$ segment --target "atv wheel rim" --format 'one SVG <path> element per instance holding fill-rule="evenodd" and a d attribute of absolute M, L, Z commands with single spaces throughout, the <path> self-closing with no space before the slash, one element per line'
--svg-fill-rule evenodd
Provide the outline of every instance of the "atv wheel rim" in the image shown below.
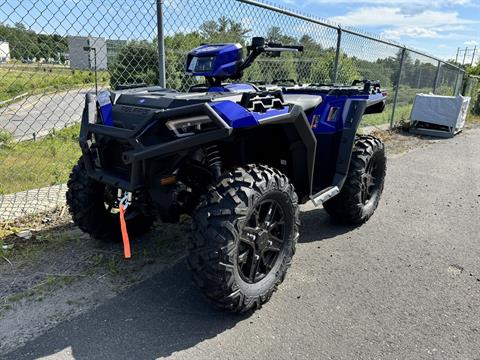
<path fill-rule="evenodd" d="M 248 220 L 242 232 L 238 246 L 237 265 L 239 273 L 243 280 L 248 283 L 256 283 L 265 278 L 275 265 L 280 254 L 284 248 L 286 231 L 285 228 L 285 215 L 283 209 L 277 201 L 272 199 L 268 199 L 261 202 L 257 205 Z"/>
<path fill-rule="evenodd" d="M 368 163 L 366 170 L 362 177 L 362 184 L 361 199 L 363 205 L 368 205 L 377 194 L 380 186 L 381 181 L 377 181 L 380 177 L 381 170 L 377 163 L 376 157 L 372 157 Z"/>

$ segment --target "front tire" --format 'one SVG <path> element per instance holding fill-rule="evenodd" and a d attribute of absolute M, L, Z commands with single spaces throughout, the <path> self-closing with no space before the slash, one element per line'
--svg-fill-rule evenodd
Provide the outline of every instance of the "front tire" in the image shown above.
<path fill-rule="evenodd" d="M 344 223 L 353 224 L 358 224 L 366 222 L 373 214 L 377 207 L 383 190 L 386 171 L 386 159 L 384 145 L 379 139 L 372 136 L 358 136 L 355 142 L 348 174 L 344 185 L 340 193 L 323 204 L 325 210 L 336 220 Z"/>
<path fill-rule="evenodd" d="M 73 169 L 70 175 L 66 197 L 70 213 L 75 224 L 83 231 L 89 234 L 94 238 L 103 242 L 121 242 L 121 234 L 119 218 L 119 214 L 111 211 L 115 198 L 115 189 L 109 189 L 106 185 L 96 181 L 88 176 L 84 163 L 83 158 L 80 158 L 77 164 Z M 130 236 L 134 237 L 148 231 L 153 223 L 153 218 L 142 214 L 138 214 L 135 216 L 126 220 L 128 232 Z"/>
<path fill-rule="evenodd" d="M 234 312 L 242 312 L 259 308 L 268 301 L 277 287 L 284 279 L 292 259 L 298 237 L 299 213 L 297 195 L 285 175 L 267 166 L 249 166 L 245 168 L 238 168 L 223 175 L 217 185 L 210 190 L 193 215 L 193 242 L 189 251 L 188 262 L 193 274 L 193 279 L 209 300 L 219 307 Z"/>

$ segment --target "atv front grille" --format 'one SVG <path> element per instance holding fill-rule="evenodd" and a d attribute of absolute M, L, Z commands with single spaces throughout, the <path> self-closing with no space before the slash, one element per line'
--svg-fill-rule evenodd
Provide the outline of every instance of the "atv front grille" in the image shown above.
<path fill-rule="evenodd" d="M 100 165 L 99 168 L 114 175 L 119 176 L 123 179 L 128 180 L 131 169 L 131 164 L 125 164 L 123 157 L 124 152 L 129 151 L 134 149 L 128 142 L 123 142 L 117 139 L 101 139 L 105 141 L 104 145 L 100 147 L 99 154 Z"/>

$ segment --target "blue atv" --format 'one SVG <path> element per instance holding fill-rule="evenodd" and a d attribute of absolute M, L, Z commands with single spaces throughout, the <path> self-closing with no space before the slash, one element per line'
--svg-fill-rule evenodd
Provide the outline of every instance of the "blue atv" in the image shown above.
<path fill-rule="evenodd" d="M 125 255 L 130 257 L 129 238 L 146 232 L 156 218 L 175 223 L 184 214 L 192 216 L 193 234 L 187 260 L 195 281 L 209 300 L 221 308 L 236 312 L 254 310 L 268 301 L 285 276 L 292 259 L 299 234 L 299 205 L 309 202 L 322 207 L 339 222 L 357 224 L 365 222 L 375 211 L 383 189 L 386 166 L 384 144 L 373 136 L 358 136 L 356 132 L 363 115 L 384 111 L 386 97 L 377 82 L 357 81 L 350 86 L 315 84 L 265 84 L 236 82 L 258 56 L 277 56 L 286 51 L 303 51 L 302 46 L 285 46 L 254 37 L 244 59 L 240 44 L 202 45 L 187 55 L 186 73 L 206 78 L 205 83 L 193 86 L 185 93 L 158 87 L 127 88 L 100 94 L 87 94 L 79 141 L 83 155 L 72 171 L 68 185 L 67 199 L 73 219 L 79 228 L 100 240 L 123 240 Z"/>

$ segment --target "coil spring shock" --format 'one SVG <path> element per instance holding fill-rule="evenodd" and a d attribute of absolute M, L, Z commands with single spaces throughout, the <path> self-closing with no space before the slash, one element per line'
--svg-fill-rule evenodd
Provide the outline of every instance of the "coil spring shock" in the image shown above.
<path fill-rule="evenodd" d="M 206 148 L 206 162 L 208 166 L 212 172 L 215 178 L 216 179 L 217 179 L 221 176 L 222 170 L 222 160 L 218 145 L 212 145 Z"/>

